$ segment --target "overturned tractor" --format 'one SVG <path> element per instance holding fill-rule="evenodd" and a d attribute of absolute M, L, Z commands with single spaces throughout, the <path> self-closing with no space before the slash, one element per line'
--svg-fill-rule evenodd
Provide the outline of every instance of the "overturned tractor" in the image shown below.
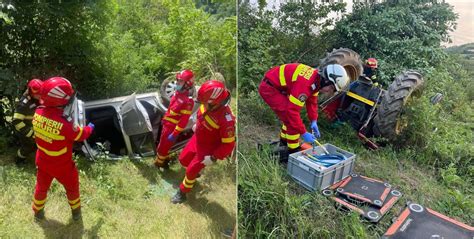
<path fill-rule="evenodd" d="M 347 90 L 321 101 L 320 107 L 331 120 L 337 119 L 341 121 L 349 123 L 358 133 L 358 137 L 371 149 L 376 149 L 380 146 L 369 138 L 374 137 L 380 137 L 385 139 L 391 143 L 395 143 L 408 124 L 408 120 L 405 114 L 404 110 L 410 103 L 412 97 L 417 97 L 421 95 L 423 83 L 423 78 L 421 74 L 412 70 L 407 70 L 396 76 L 387 89 L 383 89 L 381 85 L 372 81 L 370 78 L 366 77 L 362 74 L 363 67 L 359 55 L 355 52 L 346 48 L 342 48 L 334 50 L 321 60 L 320 69 L 329 64 L 341 64 L 346 70 L 351 79 L 351 83 Z"/>

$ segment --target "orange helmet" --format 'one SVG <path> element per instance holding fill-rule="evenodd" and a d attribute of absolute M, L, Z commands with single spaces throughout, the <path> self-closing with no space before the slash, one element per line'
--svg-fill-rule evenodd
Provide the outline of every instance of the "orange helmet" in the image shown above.
<path fill-rule="evenodd" d="M 41 90 L 43 83 L 41 80 L 37 79 L 33 79 L 29 81 L 27 85 L 28 91 L 28 93 L 33 97 L 42 95 L 41 94 Z"/>
<path fill-rule="evenodd" d="M 374 58 L 368 58 L 366 61 L 366 65 L 373 69 L 376 69 L 378 67 L 377 60 Z"/>
<path fill-rule="evenodd" d="M 182 80 L 184 81 L 184 85 L 182 86 L 186 89 L 191 89 L 194 83 L 194 75 L 192 71 L 190 70 L 183 70 L 175 75 L 177 80 Z"/>
<path fill-rule="evenodd" d="M 45 81 L 42 88 L 41 99 L 43 105 L 49 107 L 55 107 L 67 105 L 74 93 L 71 83 L 66 79 L 62 77 L 52 77 Z"/>
<path fill-rule="evenodd" d="M 214 105 L 218 105 L 223 103 L 229 98 L 230 94 L 229 90 L 226 88 L 224 83 L 220 81 L 216 80 L 209 80 L 204 83 L 200 88 L 197 95 L 197 100 L 201 103 L 206 103 Z"/>

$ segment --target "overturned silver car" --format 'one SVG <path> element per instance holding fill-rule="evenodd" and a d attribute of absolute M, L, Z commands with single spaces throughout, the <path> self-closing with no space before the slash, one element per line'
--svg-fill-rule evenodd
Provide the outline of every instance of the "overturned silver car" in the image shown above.
<path fill-rule="evenodd" d="M 74 125 L 84 126 L 91 121 L 95 126 L 94 131 L 87 141 L 75 146 L 75 151 L 82 153 L 89 159 L 93 160 L 98 159 L 102 159 L 119 160 L 127 157 L 131 159 L 138 159 L 156 155 L 156 147 L 159 142 L 161 130 L 161 120 L 167 110 L 169 102 L 169 98 L 175 91 L 170 91 L 162 96 L 157 92 L 138 94 L 133 94 L 126 96 L 87 102 L 74 98 L 69 105 L 65 108 L 64 115 L 67 119 L 74 122 Z M 196 121 L 196 114 L 199 104 L 195 104 L 191 117 L 186 127 L 178 137 L 175 144 L 171 150 L 171 152 L 175 151 L 183 147 L 193 134 L 192 127 Z"/>

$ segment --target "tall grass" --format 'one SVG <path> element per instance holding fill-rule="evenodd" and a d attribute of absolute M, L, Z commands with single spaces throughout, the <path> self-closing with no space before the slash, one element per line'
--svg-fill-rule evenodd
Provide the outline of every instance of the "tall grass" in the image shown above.
<path fill-rule="evenodd" d="M 82 237 L 91 238 L 103 237 L 108 238 L 217 238 L 222 237 L 223 233 L 233 228 L 236 220 L 235 173 L 235 162 L 224 161 L 205 169 L 194 190 L 188 196 L 188 201 L 180 205 L 171 204 L 170 200 L 184 176 L 184 169 L 177 163 L 172 165 L 171 170 L 163 172 L 153 167 L 151 158 L 140 161 L 100 162 L 89 162 L 82 158 L 77 159 L 80 172 L 80 184 L 83 215 L 83 223 L 72 223 L 69 207 L 63 187 L 54 181 L 49 193 L 45 209 L 47 221 L 40 223 L 34 223 L 31 202 L 35 181 L 35 169 L 32 163 L 25 167 L 18 167 L 13 164 L 12 154 L 0 155 L 0 238 L 78 238 Z"/>

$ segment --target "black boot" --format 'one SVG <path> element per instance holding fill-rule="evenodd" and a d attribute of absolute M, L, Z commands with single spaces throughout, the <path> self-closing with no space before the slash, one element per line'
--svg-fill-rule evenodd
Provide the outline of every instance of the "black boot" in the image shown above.
<path fill-rule="evenodd" d="M 82 218 L 81 207 L 74 209 L 71 210 L 72 214 L 72 217 L 74 221 L 78 221 Z"/>
<path fill-rule="evenodd" d="M 288 163 L 289 155 L 297 152 L 301 151 L 301 147 L 298 147 L 294 149 L 289 149 L 285 152 L 281 152 L 283 153 L 280 155 L 280 162 L 284 163 Z"/>
<path fill-rule="evenodd" d="M 179 188 L 178 190 L 174 196 L 172 197 L 171 201 L 173 204 L 184 203 L 182 202 L 186 201 L 186 194 L 182 192 L 181 191 Z"/>
<path fill-rule="evenodd" d="M 35 221 L 40 221 L 44 219 L 45 219 L 45 214 L 44 209 L 42 209 L 36 212 L 35 213 L 34 215 Z"/>
<path fill-rule="evenodd" d="M 287 146 L 287 142 L 286 139 L 284 139 L 280 138 L 279 145 L 280 146 L 285 146 L 286 147 Z"/>
<path fill-rule="evenodd" d="M 15 163 L 17 166 L 21 166 L 26 164 L 26 158 L 18 157 L 19 156 L 15 157 Z"/>

